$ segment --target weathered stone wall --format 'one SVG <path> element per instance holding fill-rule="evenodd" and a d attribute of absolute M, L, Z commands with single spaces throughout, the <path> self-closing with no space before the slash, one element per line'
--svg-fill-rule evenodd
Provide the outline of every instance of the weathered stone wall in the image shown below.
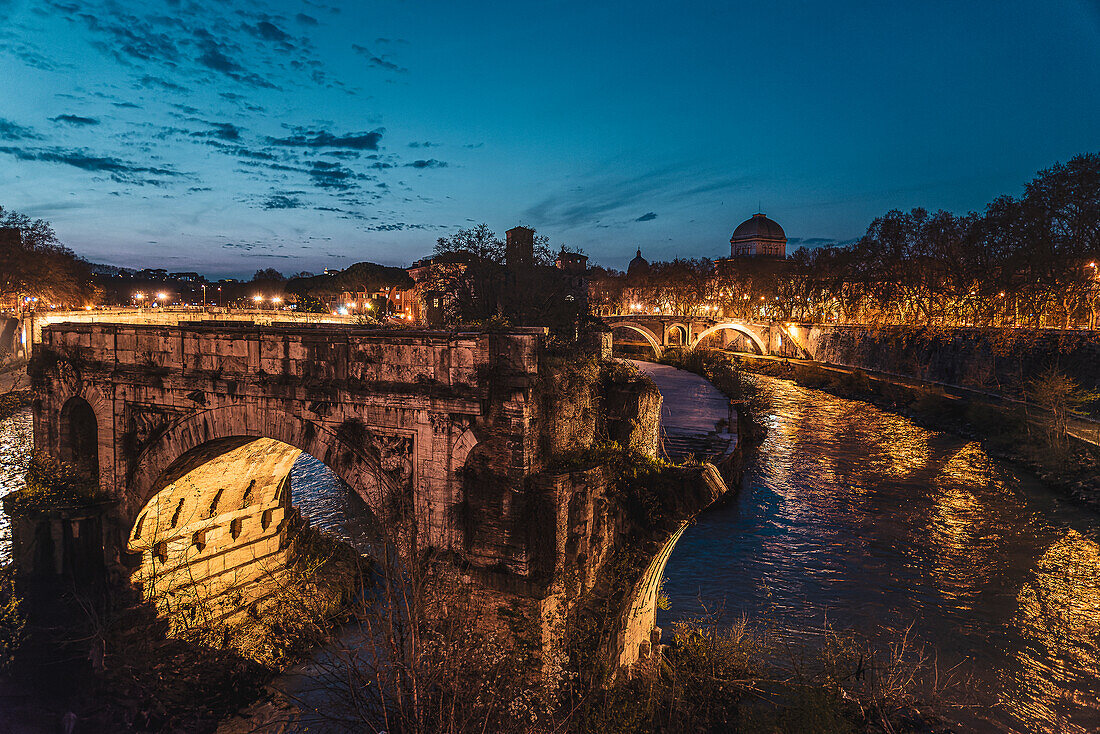
<path fill-rule="evenodd" d="M 36 385 L 35 448 L 59 455 L 62 407 L 73 396 L 90 402 L 98 423 L 100 485 L 119 501 L 122 524 L 132 524 L 170 466 L 186 453 L 216 439 L 244 436 L 272 438 L 316 456 L 348 483 L 381 519 L 397 519 L 407 528 L 406 539 L 421 546 L 463 551 L 468 539 L 459 520 L 464 467 L 471 448 L 480 443 L 493 450 L 493 473 L 498 480 L 497 517 L 508 523 L 512 510 L 508 492 L 520 487 L 534 460 L 535 442 L 529 438 L 530 387 L 538 368 L 539 329 L 507 334 L 453 334 L 437 332 L 385 332 L 335 327 L 263 327 L 217 323 L 156 327 L 132 325 L 67 324 L 45 327 L 42 351 L 32 370 Z M 514 572 L 525 573 L 526 550 L 502 536 L 483 537 L 487 565 L 510 564 Z M 111 544 L 117 554 L 125 545 L 122 537 Z"/>
<path fill-rule="evenodd" d="M 1095 332 L 1050 330 L 1008 329 L 836 326 L 823 325 L 794 325 L 787 330 L 787 338 L 783 340 L 781 331 L 775 329 L 770 346 L 774 353 L 792 357 L 799 356 L 800 345 L 817 361 L 896 374 L 918 379 L 989 390 L 1010 396 L 1017 396 L 1028 382 L 1050 367 L 1055 367 L 1088 388 L 1100 389 L 1100 337 Z"/>
<path fill-rule="evenodd" d="M 291 324 L 331 324 L 354 325 L 358 323 L 357 317 L 328 314 L 299 313 L 290 311 L 248 309 L 181 307 L 152 308 L 119 308 L 66 311 L 52 311 L 30 312 L 16 323 L 20 328 L 13 343 L 16 347 L 17 356 L 31 357 L 35 346 L 42 342 L 42 329 L 52 324 L 67 323 L 124 324 L 171 326 L 202 321 L 237 322 L 266 326 L 278 323 Z M 26 334 L 26 350 L 22 349 L 21 340 Z"/>
<path fill-rule="evenodd" d="M 656 458 L 660 439 L 660 423 L 662 395 L 652 381 L 638 370 L 623 365 L 616 368 L 608 380 L 604 390 L 604 406 L 608 438 L 626 448 L 651 458 Z"/>

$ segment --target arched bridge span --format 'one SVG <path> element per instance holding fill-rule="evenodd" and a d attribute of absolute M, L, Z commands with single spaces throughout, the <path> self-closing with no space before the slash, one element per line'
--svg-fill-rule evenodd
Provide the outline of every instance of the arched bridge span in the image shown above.
<path fill-rule="evenodd" d="M 605 323 L 612 329 L 628 329 L 643 336 L 659 357 L 670 346 L 697 347 L 703 340 L 723 331 L 733 331 L 745 337 L 758 354 L 770 354 L 769 339 L 773 324 L 760 324 L 739 320 L 727 320 L 723 321 L 707 318 L 688 318 L 680 316 L 633 314 L 605 318 Z"/>

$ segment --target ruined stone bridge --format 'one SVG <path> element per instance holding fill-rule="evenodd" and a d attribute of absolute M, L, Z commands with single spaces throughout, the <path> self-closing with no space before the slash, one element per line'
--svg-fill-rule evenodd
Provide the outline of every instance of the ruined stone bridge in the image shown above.
<path fill-rule="evenodd" d="M 734 347 L 744 351 L 754 351 L 759 354 L 781 353 L 785 343 L 788 350 L 794 349 L 800 357 L 804 349 L 796 333 L 789 325 L 778 322 L 757 323 L 745 320 L 646 314 L 629 314 L 602 317 L 607 326 L 624 334 L 628 332 L 641 337 L 653 350 L 659 358 L 667 347 L 682 347 L 693 348 L 705 342 L 721 348 Z"/>
<path fill-rule="evenodd" d="M 648 526 L 618 505 L 609 469 L 597 464 L 550 472 L 555 457 L 593 445 L 597 435 L 608 435 L 644 453 L 655 454 L 660 396 L 644 378 L 629 379 L 601 401 L 596 378 L 568 391 L 552 392 L 563 377 L 551 374 L 544 329 L 515 329 L 502 334 L 371 329 L 355 326 L 204 321 L 167 324 L 54 323 L 43 326 L 32 370 L 35 452 L 65 461 L 99 487 L 97 502 L 30 513 L 13 522 L 14 557 L 25 576 L 101 572 L 111 588 L 136 584 L 165 611 L 189 606 L 232 615 L 247 584 L 273 583 L 294 550 L 287 537 L 294 515 L 289 469 L 302 451 L 323 462 L 364 501 L 391 541 L 408 558 L 441 557 L 488 609 L 508 608 L 536 623 L 548 650 L 563 618 L 596 589 L 610 560 L 627 545 L 644 548 L 654 560 L 637 579 L 608 631 L 607 654 L 616 665 L 629 665 L 648 652 L 660 574 L 681 525 L 726 489 L 711 465 L 682 470 L 677 491 L 662 499 L 667 515 Z M 608 405 L 607 415 L 597 415 L 596 405 Z"/>

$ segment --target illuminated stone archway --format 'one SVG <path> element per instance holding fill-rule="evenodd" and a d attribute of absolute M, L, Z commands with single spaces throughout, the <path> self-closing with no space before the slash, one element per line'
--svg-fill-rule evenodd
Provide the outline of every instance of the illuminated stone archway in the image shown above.
<path fill-rule="evenodd" d="M 716 324 L 706 329 L 695 338 L 692 344 L 693 347 L 697 346 L 702 343 L 704 339 L 722 330 L 732 330 L 748 338 L 759 354 L 764 355 L 768 354 L 768 350 L 766 342 L 757 334 L 752 331 L 749 327 L 743 324 L 734 322 Z"/>
<path fill-rule="evenodd" d="M 619 328 L 629 329 L 643 336 L 653 349 L 657 357 L 661 356 L 663 349 L 661 341 L 656 334 L 644 326 L 628 322 L 619 321 L 607 324 L 613 330 Z"/>

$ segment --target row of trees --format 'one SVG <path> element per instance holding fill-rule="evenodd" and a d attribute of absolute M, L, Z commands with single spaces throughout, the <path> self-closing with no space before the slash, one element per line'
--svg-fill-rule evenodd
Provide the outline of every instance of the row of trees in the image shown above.
<path fill-rule="evenodd" d="M 993 201 L 984 212 L 959 216 L 943 211 L 932 213 L 918 207 L 908 212 L 892 211 L 874 220 L 863 237 L 850 245 L 813 250 L 799 249 L 787 261 L 751 260 L 680 260 L 654 264 L 647 275 L 630 277 L 607 271 L 593 272 L 593 306 L 606 313 L 657 309 L 691 316 L 712 313 L 729 317 L 828 322 L 942 325 L 1012 325 L 1059 328 L 1100 325 L 1100 154 L 1086 154 L 1040 172 L 1019 198 L 1004 196 Z"/>

